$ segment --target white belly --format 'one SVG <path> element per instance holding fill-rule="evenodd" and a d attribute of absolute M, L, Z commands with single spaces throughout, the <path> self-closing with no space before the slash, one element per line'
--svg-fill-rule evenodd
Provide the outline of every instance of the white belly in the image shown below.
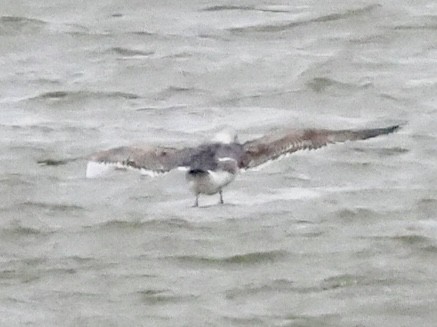
<path fill-rule="evenodd" d="M 223 171 L 212 171 L 208 170 L 208 173 L 195 175 L 191 175 L 187 173 L 186 177 L 189 183 L 189 186 L 193 193 L 198 194 L 207 194 L 209 195 L 217 193 L 225 186 L 227 185 L 235 179 L 235 175 L 229 172 Z"/>

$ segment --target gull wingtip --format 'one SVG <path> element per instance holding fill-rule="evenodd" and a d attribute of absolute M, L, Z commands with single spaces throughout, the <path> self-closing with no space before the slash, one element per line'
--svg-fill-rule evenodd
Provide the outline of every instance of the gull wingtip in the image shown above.
<path fill-rule="evenodd" d="M 109 171 L 114 169 L 110 165 L 100 162 L 90 160 L 90 161 L 87 162 L 86 173 L 86 178 L 90 179 L 97 178 L 103 176 L 109 172 Z"/>
<path fill-rule="evenodd" d="M 387 132 L 388 133 L 392 133 L 400 129 L 403 126 L 400 124 L 395 124 L 397 125 L 393 125 L 386 128 Z"/>

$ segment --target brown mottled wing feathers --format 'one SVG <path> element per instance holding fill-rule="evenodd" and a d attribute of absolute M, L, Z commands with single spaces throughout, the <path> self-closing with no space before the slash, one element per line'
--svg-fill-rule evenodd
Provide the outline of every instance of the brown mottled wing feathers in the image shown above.
<path fill-rule="evenodd" d="M 283 155 L 292 153 L 299 150 L 310 149 L 316 149 L 334 143 L 356 140 L 362 140 L 393 132 L 400 127 L 398 125 L 385 128 L 352 130 L 340 130 L 312 129 L 287 131 L 282 133 L 275 133 L 247 142 L 243 145 L 245 153 L 240 164 L 242 168 L 252 168 L 271 160 L 277 159 Z"/>
<path fill-rule="evenodd" d="M 192 152 L 190 148 L 180 149 L 169 147 L 132 147 L 124 146 L 104 151 L 98 152 L 90 157 L 91 161 L 106 163 L 114 163 L 133 168 L 150 170 L 158 172 L 166 172 L 185 164 L 186 160 Z"/>

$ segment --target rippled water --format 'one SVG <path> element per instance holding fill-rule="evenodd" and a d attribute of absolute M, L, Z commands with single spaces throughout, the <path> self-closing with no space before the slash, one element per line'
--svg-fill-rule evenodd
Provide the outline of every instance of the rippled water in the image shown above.
<path fill-rule="evenodd" d="M 0 16 L 0 217 L 0 326 L 230 326 L 437 326 L 437 132 L 437 4 L 433 1 L 321 1 L 265 2 L 158 1 L 154 4 L 137 1 L 2 1 Z M 384 126 L 393 123 L 405 123 L 400 132 L 368 141 L 338 145 L 312 152 L 301 152 L 258 171 L 245 172 L 224 193 L 226 205 L 217 206 L 218 197 L 201 197 L 202 209 L 190 208 L 194 198 L 187 190 L 183 173 L 176 171 L 155 180 L 120 171 L 102 179 L 88 180 L 84 177 L 87 154 L 113 146 L 141 143 L 181 145 L 197 143 L 209 138 L 222 125 L 233 125 L 243 141 L 263 134 L 279 126 L 345 128 Z"/>

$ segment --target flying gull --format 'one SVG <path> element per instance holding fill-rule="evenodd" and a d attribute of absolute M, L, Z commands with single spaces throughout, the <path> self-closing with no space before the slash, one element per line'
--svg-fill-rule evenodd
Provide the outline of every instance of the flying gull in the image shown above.
<path fill-rule="evenodd" d="M 194 207 L 198 207 L 200 194 L 210 195 L 219 193 L 221 205 L 223 202 L 223 188 L 232 182 L 239 171 L 254 168 L 272 160 L 276 160 L 299 150 L 307 150 L 317 149 L 329 144 L 350 141 L 363 140 L 394 132 L 398 129 L 399 125 L 389 127 L 369 129 L 343 130 L 314 129 L 292 130 L 271 133 L 260 138 L 241 143 L 238 140 L 235 132 L 229 129 L 220 132 L 211 142 L 202 144 L 198 146 L 181 148 L 156 146 L 138 147 L 124 146 L 98 152 L 90 157 L 87 166 L 86 177 L 91 178 L 101 175 L 104 171 L 116 168 L 128 168 L 140 170 L 144 174 L 153 176 L 168 172 L 177 168 L 186 168 L 186 179 L 195 197 Z"/>

